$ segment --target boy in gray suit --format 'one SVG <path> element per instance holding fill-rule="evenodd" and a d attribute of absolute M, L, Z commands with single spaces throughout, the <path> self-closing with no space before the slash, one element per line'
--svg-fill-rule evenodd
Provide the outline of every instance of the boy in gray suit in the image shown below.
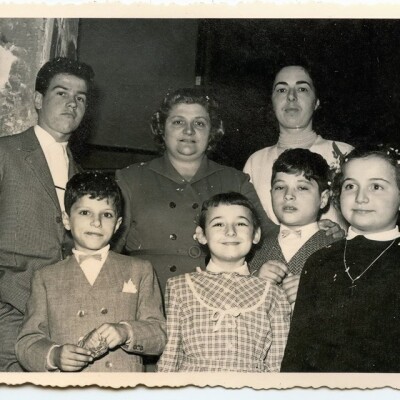
<path fill-rule="evenodd" d="M 16 344 L 16 354 L 22 366 L 29 371 L 48 371 L 52 370 L 96 372 L 141 372 L 143 368 L 141 355 L 160 355 L 164 348 L 166 337 L 160 290 L 151 264 L 147 261 L 114 253 L 109 250 L 109 243 L 122 221 L 121 193 L 114 179 L 102 173 L 87 172 L 76 175 L 68 182 L 65 195 L 65 209 L 63 220 L 65 228 L 71 232 L 74 243 L 73 255 L 54 265 L 45 267 L 34 273 L 31 296 L 27 304 L 26 316 Z"/>
<path fill-rule="evenodd" d="M 257 249 L 250 263 L 250 270 L 259 276 L 267 278 L 278 284 L 281 284 L 287 295 L 289 302 L 294 308 L 301 271 L 309 256 L 318 250 L 338 240 L 337 235 L 327 235 L 325 230 L 321 230 L 317 222 L 322 213 L 329 207 L 330 190 L 329 183 L 331 172 L 327 163 L 321 155 L 302 148 L 285 150 L 272 165 L 271 194 L 273 210 L 279 221 L 280 225 L 264 239 L 261 247 Z"/>

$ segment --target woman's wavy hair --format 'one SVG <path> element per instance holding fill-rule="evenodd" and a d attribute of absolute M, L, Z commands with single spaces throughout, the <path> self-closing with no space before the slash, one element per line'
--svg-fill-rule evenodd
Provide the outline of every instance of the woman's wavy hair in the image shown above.
<path fill-rule="evenodd" d="M 219 114 L 219 106 L 217 101 L 202 88 L 198 87 L 193 88 L 185 88 L 179 89 L 171 93 L 167 93 L 158 111 L 154 113 L 151 119 L 151 129 L 154 136 L 154 140 L 156 144 L 161 150 L 165 150 L 164 135 L 166 118 L 167 119 L 172 108 L 173 107 L 178 104 L 198 104 L 204 107 L 209 114 L 211 126 L 210 135 L 207 152 L 214 150 L 215 146 L 224 134 L 223 122 Z"/>

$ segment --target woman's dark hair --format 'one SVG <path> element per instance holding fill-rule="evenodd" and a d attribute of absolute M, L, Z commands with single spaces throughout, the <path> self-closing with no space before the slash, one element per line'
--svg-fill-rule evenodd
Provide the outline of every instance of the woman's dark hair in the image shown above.
<path fill-rule="evenodd" d="M 308 61 L 304 60 L 299 60 L 295 59 L 297 60 L 292 60 L 286 61 L 286 62 L 279 65 L 273 78 L 273 82 L 275 81 L 276 77 L 281 70 L 288 67 L 297 67 L 301 68 L 307 73 L 310 78 L 312 82 L 315 95 L 318 100 L 318 88 L 317 90 L 318 83 L 317 74 L 314 67 Z"/>
<path fill-rule="evenodd" d="M 207 94 L 203 88 L 198 87 L 194 88 L 185 88 L 179 89 L 171 93 L 167 93 L 158 111 L 153 114 L 151 121 L 151 127 L 156 145 L 165 151 L 164 134 L 166 121 L 172 108 L 178 104 L 198 104 L 204 107 L 209 114 L 211 126 L 209 143 L 207 151 L 213 150 L 217 142 L 221 139 L 224 134 L 223 123 L 219 114 L 219 106 L 216 100 L 211 95 Z"/>
<path fill-rule="evenodd" d="M 86 195 L 88 195 L 92 199 L 100 199 L 98 200 L 106 199 L 111 200 L 118 218 L 122 215 L 122 195 L 118 185 L 113 177 L 103 172 L 93 171 L 87 171 L 75 175 L 67 182 L 64 202 L 66 214 L 70 215 L 71 208 L 73 204 Z"/>
<path fill-rule="evenodd" d="M 254 231 L 259 228 L 261 225 L 259 217 L 255 208 L 249 199 L 243 195 L 239 193 L 235 192 L 228 192 L 226 193 L 221 193 L 213 196 L 207 200 L 203 202 L 202 208 L 200 213 L 198 222 L 200 227 L 205 231 L 207 213 L 210 208 L 216 207 L 220 205 L 239 205 L 247 208 L 250 210 L 254 227 Z"/>

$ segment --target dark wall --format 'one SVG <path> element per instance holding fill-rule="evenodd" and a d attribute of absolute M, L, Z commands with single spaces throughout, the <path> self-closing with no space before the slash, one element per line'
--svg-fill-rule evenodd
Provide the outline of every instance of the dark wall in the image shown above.
<path fill-rule="evenodd" d="M 254 20 L 202 20 L 200 26 L 200 69 L 203 75 L 203 82 L 213 88 L 220 100 L 227 133 L 214 158 L 218 161 L 242 168 L 249 155 L 260 148 L 276 143 L 278 135 L 278 127 L 272 111 L 270 96 L 274 75 L 281 65 L 306 62 L 311 68 L 321 102 L 321 109 L 315 114 L 314 129 L 324 137 L 353 143 L 390 141 L 400 146 L 399 118 L 400 106 L 400 20 L 284 20 Z"/>
<path fill-rule="evenodd" d="M 157 109 L 168 90 L 195 85 L 195 69 L 198 22 L 194 20 L 150 19 L 81 19 L 79 34 L 79 59 L 92 65 L 95 71 L 97 88 L 96 109 L 92 117 L 90 144 L 113 147 L 120 151 L 108 157 L 101 153 L 97 159 L 92 148 L 88 166 L 106 168 L 114 168 L 126 165 L 137 158 L 136 154 L 152 154 L 155 149 L 149 127 L 150 116 Z"/>
<path fill-rule="evenodd" d="M 400 100 L 400 20 L 266 19 L 205 19 L 201 20 L 181 19 L 81 19 L 79 39 L 79 58 L 93 65 L 99 89 L 98 105 L 91 142 L 116 149 L 106 154 L 91 151 L 87 165 L 113 169 L 149 157 L 154 157 L 154 148 L 148 124 L 152 112 L 157 108 L 167 89 L 194 85 L 196 75 L 202 76 L 201 83 L 214 91 L 220 101 L 226 134 L 213 157 L 216 161 L 242 168 L 249 155 L 260 148 L 277 143 L 278 127 L 272 111 L 270 96 L 274 75 L 281 65 L 301 63 L 311 66 L 321 105 L 314 118 L 314 128 L 322 136 L 351 143 L 391 141 L 400 148 L 399 122 Z"/>

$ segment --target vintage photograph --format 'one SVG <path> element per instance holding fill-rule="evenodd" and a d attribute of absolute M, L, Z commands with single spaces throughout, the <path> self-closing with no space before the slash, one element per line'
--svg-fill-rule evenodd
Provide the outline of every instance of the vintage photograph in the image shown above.
<path fill-rule="evenodd" d="M 400 73 L 400 19 L 344 18 L 142 18 L 84 17 L 0 18 L 0 382 L 17 384 L 27 382 L 65 386 L 83 384 L 117 387 L 126 385 L 126 373 L 134 373 L 128 386 L 143 383 L 150 386 L 215 385 L 256 388 L 305 386 L 352 387 L 398 387 L 400 318 L 399 217 L 400 203 Z"/>

